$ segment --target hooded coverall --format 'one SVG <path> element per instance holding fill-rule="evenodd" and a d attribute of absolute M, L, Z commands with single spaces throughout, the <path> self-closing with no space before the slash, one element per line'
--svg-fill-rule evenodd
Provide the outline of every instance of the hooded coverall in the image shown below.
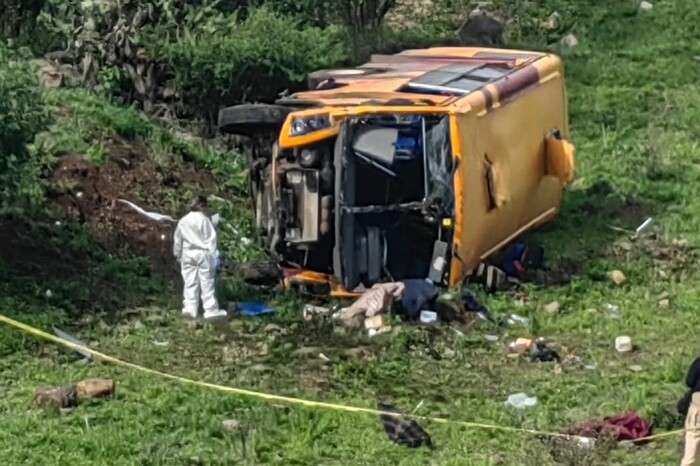
<path fill-rule="evenodd" d="M 184 283 L 183 300 L 183 315 L 196 318 L 198 313 L 200 296 L 202 302 L 205 318 L 214 317 L 225 315 L 225 311 L 220 310 L 215 294 L 215 284 L 216 264 L 219 259 L 219 255 L 216 230 L 210 218 L 200 211 L 193 211 L 184 216 L 178 223 L 174 236 L 173 253 L 180 262 L 182 275 Z"/>

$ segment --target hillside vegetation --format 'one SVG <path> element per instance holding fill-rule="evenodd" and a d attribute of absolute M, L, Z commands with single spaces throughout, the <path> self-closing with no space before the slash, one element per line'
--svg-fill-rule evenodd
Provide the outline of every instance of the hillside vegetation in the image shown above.
<path fill-rule="evenodd" d="M 646 12 L 634 1 L 549 0 L 537 2 L 494 0 L 479 7 L 506 19 L 506 46 L 551 50 L 563 56 L 566 68 L 572 138 L 577 147 L 577 181 L 567 190 L 561 216 L 533 236 L 547 251 L 548 262 L 574 273 L 571 283 L 479 297 L 492 312 L 516 312 L 531 319 L 530 326 L 501 329 L 484 325 L 462 336 L 407 326 L 376 339 L 300 319 L 303 300 L 287 295 L 263 296 L 244 288 L 231 272 L 220 280 L 227 297 L 239 300 L 265 299 L 277 309 L 273 317 L 237 319 L 228 330 L 188 325 L 179 318 L 179 281 L 168 247 L 172 224 L 152 226 L 118 202 L 125 198 L 147 209 L 178 217 L 195 191 L 215 194 L 214 206 L 226 221 L 221 230 L 223 252 L 239 262 L 258 257 L 242 159 L 213 128 L 214 118 L 222 104 L 273 100 L 282 92 L 303 88 L 309 70 L 356 63 L 373 52 L 460 41 L 457 30 L 478 2 L 438 0 L 432 2 L 335 0 L 145 1 L 10 0 L 0 19 L 0 313 L 46 330 L 59 326 L 106 353 L 151 368 L 222 385 L 371 408 L 379 396 L 410 412 L 422 401 L 418 415 L 558 432 L 591 418 L 635 410 L 662 432 L 683 426 L 675 414 L 687 366 L 697 354 L 698 300 L 700 296 L 694 247 L 700 240 L 700 64 L 698 60 L 700 10 L 694 0 L 659 0 Z M 273 403 L 178 383 L 105 363 L 79 364 L 71 352 L 8 327 L 0 327 L 0 458 L 3 464 L 62 465 L 226 465 L 230 464 L 331 465 L 667 465 L 679 462 L 681 436 L 671 436 L 633 449 L 600 442 L 592 449 L 543 440 L 530 434 L 424 423 L 438 448 L 410 450 L 389 443 L 376 416 Z M 64 416 L 38 410 L 30 403 L 35 389 L 103 375 L 118 380 L 117 398 L 83 406 Z M 506 358 L 507 343 L 520 337 L 546 337 L 556 349 L 579 356 L 583 364 L 562 367 Z M 538 397 L 538 406 L 520 411 L 503 405 L 508 395 L 519 391 Z M 647 237 L 633 241 L 618 228 L 633 230 L 649 215 L 655 219 Z M 626 355 L 615 352 L 614 338 L 629 334 L 639 351 Z M 607 275 L 618 268 L 627 281 L 616 287 Z M 579 45 L 567 48 L 559 41 L 574 33 Z M 227 418 L 238 421 L 233 431 L 221 427 Z"/>

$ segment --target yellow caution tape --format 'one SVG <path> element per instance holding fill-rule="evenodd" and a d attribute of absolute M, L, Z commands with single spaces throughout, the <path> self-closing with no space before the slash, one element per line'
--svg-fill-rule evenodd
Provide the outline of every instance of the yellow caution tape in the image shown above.
<path fill-rule="evenodd" d="M 459 421 L 436 417 L 394 413 L 368 408 L 358 407 L 325 402 L 315 401 L 266 393 L 231 387 L 194 380 L 141 366 L 137 364 L 131 363 L 60 338 L 33 327 L 0 314 L 0 322 L 40 338 L 50 341 L 77 351 L 91 353 L 95 359 L 100 359 L 114 364 L 183 383 L 265 400 L 294 404 L 315 408 L 321 408 L 330 410 L 397 417 L 402 417 L 431 422 L 478 429 L 524 433 L 540 436 L 554 437 L 578 440 L 586 437 L 555 432 L 551 432 L 515 427 L 464 421 Z M 636 439 L 635 441 L 647 441 L 680 434 L 685 432 L 685 429 L 681 429 Z"/>

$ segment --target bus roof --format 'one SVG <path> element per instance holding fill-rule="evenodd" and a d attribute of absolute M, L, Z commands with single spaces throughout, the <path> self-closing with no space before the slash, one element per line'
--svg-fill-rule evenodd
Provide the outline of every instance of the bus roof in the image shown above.
<path fill-rule="evenodd" d="M 329 70 L 331 78 L 313 90 L 293 94 L 290 100 L 302 100 L 326 106 L 347 106 L 368 104 L 372 102 L 385 102 L 397 99 L 421 102 L 435 106 L 448 106 L 458 104 L 465 96 L 482 93 L 486 102 L 493 102 L 493 90 L 497 93 L 500 100 L 524 88 L 537 83 L 540 79 L 539 71 L 532 63 L 548 56 L 555 57 L 544 53 L 512 50 L 466 47 L 436 47 L 425 49 L 407 50 L 395 55 L 373 55 L 370 61 L 353 69 Z"/>

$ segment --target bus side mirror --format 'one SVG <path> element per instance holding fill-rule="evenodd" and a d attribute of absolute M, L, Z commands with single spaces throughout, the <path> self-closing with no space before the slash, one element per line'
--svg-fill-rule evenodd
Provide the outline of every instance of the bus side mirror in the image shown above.
<path fill-rule="evenodd" d="M 574 179 L 575 157 L 575 146 L 567 140 L 562 139 L 559 131 L 555 131 L 546 137 L 545 142 L 545 153 L 546 165 L 545 174 L 548 176 L 553 176 L 559 179 L 563 184 L 570 184 Z"/>

